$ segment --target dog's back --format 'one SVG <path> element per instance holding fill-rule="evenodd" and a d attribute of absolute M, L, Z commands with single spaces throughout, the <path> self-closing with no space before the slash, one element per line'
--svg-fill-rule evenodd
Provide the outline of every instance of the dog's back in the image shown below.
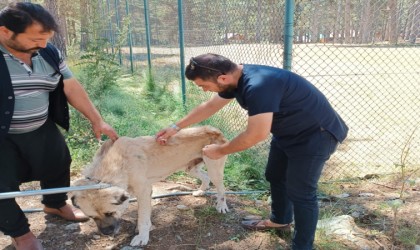
<path fill-rule="evenodd" d="M 219 129 L 206 125 L 208 126 L 193 127 L 180 130 L 178 133 L 171 137 L 167 143 L 167 145 L 174 145 L 189 142 L 195 138 L 204 138 L 208 139 L 208 143 L 205 145 L 210 144 L 222 144 L 226 142 L 227 142 L 227 140 Z"/>
<path fill-rule="evenodd" d="M 221 131 L 211 126 L 201 126 L 182 129 L 176 134 L 170 138 L 165 146 L 159 145 L 155 140 L 155 136 L 142 136 L 134 138 L 126 137 L 120 137 L 117 141 L 113 142 L 110 140 L 106 141 L 96 153 L 90 166 L 84 170 L 84 175 L 117 185 L 121 183 L 130 183 L 126 178 L 131 178 L 126 174 L 135 172 L 139 176 L 158 178 L 163 178 L 177 170 L 188 168 L 194 163 L 198 163 L 202 161 L 202 149 L 205 145 L 212 144 L 221 144 L 227 142 Z"/>

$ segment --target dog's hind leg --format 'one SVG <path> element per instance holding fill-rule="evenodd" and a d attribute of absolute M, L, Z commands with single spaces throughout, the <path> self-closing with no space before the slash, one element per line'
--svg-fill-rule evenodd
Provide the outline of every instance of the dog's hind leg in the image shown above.
<path fill-rule="evenodd" d="M 205 163 L 207 167 L 207 171 L 212 183 L 215 185 L 217 192 L 217 202 L 216 207 L 217 211 L 221 213 L 225 213 L 229 211 L 228 207 L 226 203 L 225 194 L 225 189 L 223 181 L 224 171 L 225 162 L 227 158 L 227 156 L 225 156 L 219 159 L 215 160 L 213 160 L 205 156 L 203 158 Z"/>
<path fill-rule="evenodd" d="M 191 167 L 189 167 L 187 168 L 187 172 L 192 176 L 196 178 L 200 179 L 201 183 L 199 190 L 193 192 L 193 196 L 200 196 L 204 195 L 206 190 L 209 189 L 210 185 L 210 179 L 206 172 L 201 168 L 205 165 L 204 164 L 203 162 L 199 162 L 199 163 Z"/>

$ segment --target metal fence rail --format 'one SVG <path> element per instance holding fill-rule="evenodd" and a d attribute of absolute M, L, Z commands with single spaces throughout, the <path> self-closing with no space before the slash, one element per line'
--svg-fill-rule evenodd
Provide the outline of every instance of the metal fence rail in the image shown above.
<path fill-rule="evenodd" d="M 147 39 L 146 35 L 150 34 L 150 54 L 152 69 L 155 75 L 166 74 L 181 75 L 180 62 L 187 63 L 190 57 L 206 52 L 219 53 L 239 63 L 250 63 L 284 67 L 285 12 L 294 7 L 293 25 L 294 31 L 292 50 L 291 70 L 307 78 L 325 94 L 350 127 L 349 136 L 329 162 L 324 172 L 323 179 L 332 179 L 395 172 L 406 147 L 410 151 L 405 165 L 410 168 L 420 168 L 420 141 L 416 129 L 420 121 L 420 117 L 417 112 L 420 108 L 420 53 L 419 45 L 420 28 L 420 1 L 408 0 L 371 0 L 367 1 L 345 0 L 326 1 L 252 0 L 213 1 L 197 0 L 171 1 L 146 0 L 142 1 L 118 1 L 122 10 L 127 2 L 130 6 L 131 28 L 135 70 L 140 71 L 146 67 Z M 246 114 L 234 103 L 208 121 L 220 128 L 231 138 L 246 126 Z M 210 96 L 198 90 L 194 85 L 187 83 L 185 93 L 187 110 Z M 266 142 L 249 150 L 253 160 L 252 165 L 264 167 L 268 146 Z M 180 92 L 182 80 L 178 81 L 171 86 L 174 91 Z M 144 28 L 145 20 L 143 13 L 149 13 L 149 25 Z M 180 39 L 185 43 L 181 45 L 184 58 L 180 57 Z M 182 27 L 178 24 L 182 12 Z M 127 49 L 122 53 L 128 58 Z M 414 131 L 414 138 L 408 143 Z M 125 15 L 120 11 L 120 18 Z M 126 60 L 122 63 L 128 65 Z"/>

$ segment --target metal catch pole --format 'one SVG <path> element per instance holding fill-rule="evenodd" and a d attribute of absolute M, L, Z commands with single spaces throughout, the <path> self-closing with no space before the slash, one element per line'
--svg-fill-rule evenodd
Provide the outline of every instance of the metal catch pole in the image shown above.
<path fill-rule="evenodd" d="M 42 195 L 60 193 L 64 193 L 74 191 L 78 191 L 94 189 L 102 189 L 111 187 L 113 185 L 107 184 L 103 184 L 99 184 L 82 186 L 69 187 L 57 188 L 48 189 L 36 190 L 24 191 L 10 192 L 6 192 L 0 193 L 0 200 L 3 199 L 9 199 L 17 197 L 29 196 Z"/>

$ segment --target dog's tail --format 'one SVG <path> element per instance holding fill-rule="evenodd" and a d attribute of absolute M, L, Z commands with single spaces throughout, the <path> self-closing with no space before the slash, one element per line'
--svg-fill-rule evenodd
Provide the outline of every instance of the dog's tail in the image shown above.
<path fill-rule="evenodd" d="M 211 135 L 211 144 L 222 144 L 227 142 L 228 141 L 224 136 L 222 132 L 218 129 L 214 127 L 210 126 L 206 125 L 208 126 L 204 126 L 206 133 Z"/>

